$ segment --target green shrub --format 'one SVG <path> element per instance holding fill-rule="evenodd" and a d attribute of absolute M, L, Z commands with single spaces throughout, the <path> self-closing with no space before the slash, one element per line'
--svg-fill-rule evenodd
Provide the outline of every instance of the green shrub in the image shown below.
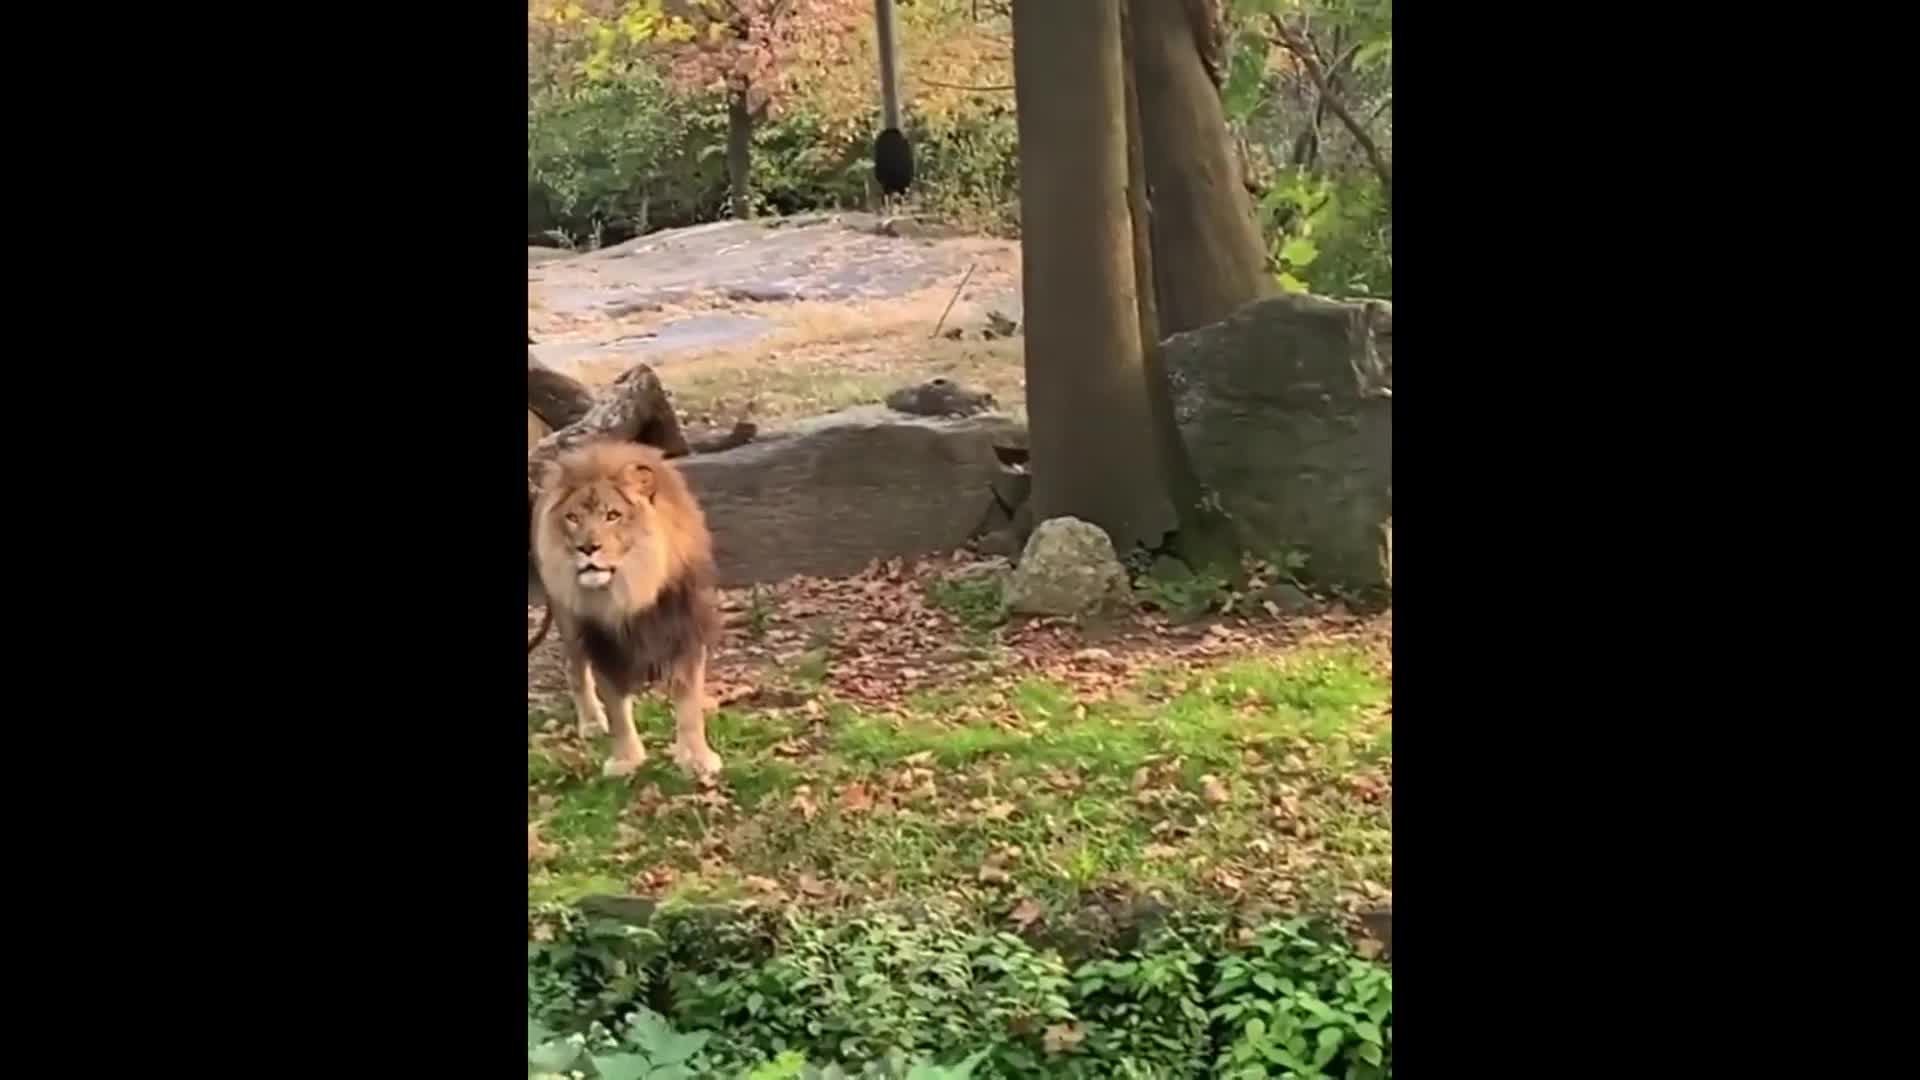
<path fill-rule="evenodd" d="M 1358 955 L 1342 941 L 1293 921 L 1240 932 L 1232 945 L 1224 921 L 1197 917 L 1164 925 L 1129 945 L 1106 948 L 1071 968 L 1056 950 L 960 923 L 937 909 L 847 916 L 660 914 L 648 930 L 543 914 L 543 937 L 529 951 L 529 1074 L 576 1071 L 605 1080 L 636 1077 L 799 1078 L 855 1077 L 922 1080 L 969 1075 L 1010 1078 L 1390 1077 L 1393 980 L 1389 968 Z"/>

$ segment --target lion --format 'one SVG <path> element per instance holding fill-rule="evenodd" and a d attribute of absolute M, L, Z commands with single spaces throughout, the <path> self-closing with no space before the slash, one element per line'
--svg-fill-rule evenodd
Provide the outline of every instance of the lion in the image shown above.
<path fill-rule="evenodd" d="M 636 692 L 665 678 L 674 708 L 676 734 L 671 756 L 683 769 L 701 780 L 715 776 L 723 763 L 706 741 L 706 664 L 721 632 L 711 541 L 702 511 L 679 471 L 657 449 L 637 443 L 604 441 L 582 445 L 540 465 L 533 519 L 534 561 L 565 656 L 568 679 L 582 738 L 611 732 L 614 744 L 602 770 L 606 776 L 627 776 L 646 759 L 632 716 Z"/>

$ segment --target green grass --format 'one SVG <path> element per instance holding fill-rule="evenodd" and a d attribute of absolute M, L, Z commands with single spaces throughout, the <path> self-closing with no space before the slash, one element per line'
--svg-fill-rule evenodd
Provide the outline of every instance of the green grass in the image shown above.
<path fill-rule="evenodd" d="M 1000 910 L 1016 895 L 1062 904 L 1082 890 L 1115 883 L 1173 893 L 1249 893 L 1290 904 L 1335 906 L 1354 889 L 1391 885 L 1391 819 L 1380 793 L 1391 786 L 1391 734 L 1386 682 L 1358 655 L 1335 651 L 1238 660 L 1214 668 L 1153 671 L 1110 698 L 1079 701 L 1069 687 L 1033 678 L 1006 688 L 956 686 L 914 695 L 899 716 L 869 714 L 830 700 L 818 715 L 721 710 L 710 722 L 711 740 L 727 761 L 722 792 L 702 796 L 670 763 L 671 717 L 652 701 L 638 715 L 650 762 L 629 781 L 603 780 L 596 774 L 598 748 L 582 747 L 562 716 L 529 749 L 530 798 L 555 856 L 529 875 L 530 894 L 545 899 L 638 888 L 685 897 L 732 897 L 773 888 L 783 899 L 824 901 L 935 891 Z M 806 656 L 786 674 L 797 681 L 825 672 Z"/>

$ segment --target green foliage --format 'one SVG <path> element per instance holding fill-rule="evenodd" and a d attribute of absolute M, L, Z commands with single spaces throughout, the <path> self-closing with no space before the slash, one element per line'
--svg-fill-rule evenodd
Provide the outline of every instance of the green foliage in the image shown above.
<path fill-rule="evenodd" d="M 562 998 L 591 1004 L 562 1023 L 544 1020 L 530 997 L 528 1076 L 584 1075 L 604 1080 L 716 1077 L 743 1080 L 957 1080 L 977 1075 L 1013 1078 L 1381 1077 L 1391 1075 L 1392 978 L 1390 969 L 1358 955 L 1342 941 L 1293 920 L 1230 936 L 1227 923 L 1204 917 L 1176 918 L 1129 944 L 1106 947 L 1071 969 L 1059 953 L 1014 936 L 962 924 L 940 909 L 827 917 L 789 915 L 761 922 L 662 913 L 653 929 L 619 934 L 615 954 L 653 966 L 672 1021 L 633 999 L 615 1004 L 604 993 L 609 954 L 577 943 L 596 941 L 586 920 L 567 921 L 565 934 L 540 947 L 543 966 L 581 980 L 580 991 Z"/>
<path fill-rule="evenodd" d="M 527 973 L 529 1012 L 534 1021 L 580 1031 L 592 1021 L 610 1022 L 625 1014 L 652 989 L 652 970 L 662 945 L 656 932 L 609 920 L 591 918 L 566 907 L 550 906 L 530 912 Z"/>
<path fill-rule="evenodd" d="M 816 1057 L 855 1062 L 880 1060 L 891 1054 L 931 1056 L 956 1047 L 982 1048 L 1003 1064 L 1025 1065 L 1039 1060 L 1038 1025 L 1069 1018 L 1067 970 L 1057 957 L 1034 952 L 1014 937 L 971 933 L 935 912 L 916 919 L 883 912 L 830 925 L 794 921 L 772 957 L 736 958 L 703 971 L 681 973 L 672 984 L 677 1015 L 682 1023 L 709 1027 L 724 1033 L 718 1043 L 730 1054 L 747 1059 L 758 1049 L 802 1049 Z"/>
<path fill-rule="evenodd" d="M 1233 1035 L 1214 1060 L 1220 1076 L 1239 1077 L 1287 1076 L 1308 1078 L 1341 1076 L 1361 1080 L 1391 1075 L 1392 976 L 1390 970 L 1352 954 L 1343 944 L 1313 940 L 1297 922 L 1264 928 L 1250 949 L 1223 960 L 1209 998 L 1215 1003 L 1211 1014 Z"/>
<path fill-rule="evenodd" d="M 1008 614 L 1004 582 L 998 575 L 980 574 L 971 576 L 952 577 L 937 580 L 928 587 L 928 601 L 933 606 L 952 615 L 970 630 L 983 631 L 1005 622 Z"/>
<path fill-rule="evenodd" d="M 1176 619 L 1194 619 L 1226 603 L 1232 594 L 1227 578 L 1213 571 L 1193 571 L 1174 561 L 1164 559 L 1155 568 L 1137 578 L 1135 586 L 1142 599 L 1164 613 Z"/>
<path fill-rule="evenodd" d="M 750 591 L 746 620 L 747 634 L 751 640 L 758 641 L 765 639 L 775 611 L 775 607 L 768 591 L 760 585 L 755 585 Z"/>
<path fill-rule="evenodd" d="M 1343 106 L 1385 160 L 1391 160 L 1392 0 L 1235 0 L 1230 9 L 1227 77 L 1221 93 L 1230 124 L 1245 137 L 1252 177 L 1263 192 L 1258 208 L 1275 278 L 1284 289 L 1340 296 L 1392 296 L 1392 208 L 1390 194 L 1362 142 L 1329 104 L 1330 98 Z M 1314 55 L 1327 85 L 1312 76 L 1298 51 Z"/>
<path fill-rule="evenodd" d="M 690 149 L 715 136 L 694 103 L 675 93 L 661 76 L 643 68 L 620 80 L 583 82 L 531 89 L 528 101 L 529 234 L 556 234 L 570 243 L 592 244 L 608 226 L 638 232 L 651 224 L 690 224 L 724 193 L 724 171 L 717 163 L 702 160 Z"/>

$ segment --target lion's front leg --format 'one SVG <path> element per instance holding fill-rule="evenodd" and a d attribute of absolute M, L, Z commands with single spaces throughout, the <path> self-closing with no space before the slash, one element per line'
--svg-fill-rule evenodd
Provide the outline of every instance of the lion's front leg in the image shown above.
<path fill-rule="evenodd" d="M 707 703 L 704 684 L 707 651 L 702 647 L 696 649 L 671 672 L 670 683 L 676 722 L 676 735 L 672 754 L 675 761 L 686 771 L 698 778 L 706 779 L 717 775 L 722 767 L 722 760 L 708 745 L 705 722 Z"/>
<path fill-rule="evenodd" d="M 579 734 L 583 740 L 609 731 L 608 719 L 596 691 L 595 680 L 579 636 L 579 630 L 573 621 L 555 610 L 555 630 L 559 633 L 566 664 L 568 683 L 575 708 Z"/>
<path fill-rule="evenodd" d="M 644 747 L 638 735 L 634 719 L 635 698 L 632 694 L 614 689 L 603 678 L 602 685 L 607 697 L 606 705 L 611 715 L 611 732 L 614 740 L 611 751 L 602 768 L 603 775 L 610 777 L 621 777 L 629 775 L 645 762 L 646 756 Z"/>

